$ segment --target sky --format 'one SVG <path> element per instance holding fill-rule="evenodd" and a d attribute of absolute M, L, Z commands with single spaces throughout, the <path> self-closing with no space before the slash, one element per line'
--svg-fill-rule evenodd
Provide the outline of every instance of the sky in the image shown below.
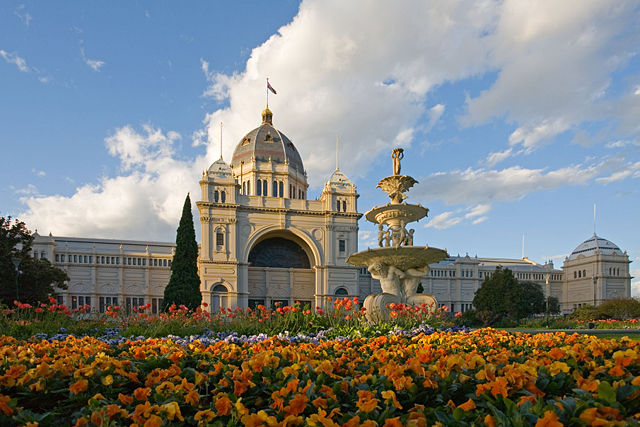
<path fill-rule="evenodd" d="M 253 1 L 189 2 L 188 6 L 170 1 L 60 2 L 3 1 L 0 5 L 0 145 L 2 149 L 0 215 L 16 217 L 41 234 L 173 242 L 186 193 L 196 202 L 201 172 L 219 157 L 221 121 L 223 158 L 229 162 L 234 148 L 246 133 L 259 125 L 265 104 L 265 79 L 278 91 L 268 99 L 275 126 L 292 140 L 302 156 L 310 185 L 308 198 L 316 198 L 336 166 L 336 137 L 339 141 L 339 168 L 358 186 L 360 213 L 388 202 L 386 194 L 375 188 L 378 180 L 392 173 L 391 148 L 403 147 L 402 171 L 419 181 L 408 193 L 408 201 L 430 208 L 429 217 L 413 225 L 415 243 L 444 248 L 452 255 L 519 258 L 523 255 L 541 264 L 550 259 L 558 269 L 575 247 L 595 233 L 617 244 L 630 257 L 633 294 L 640 294 L 640 33 L 639 1 L 394 1 L 303 0 Z M 360 219 L 359 248 L 376 247 L 374 225 Z"/>

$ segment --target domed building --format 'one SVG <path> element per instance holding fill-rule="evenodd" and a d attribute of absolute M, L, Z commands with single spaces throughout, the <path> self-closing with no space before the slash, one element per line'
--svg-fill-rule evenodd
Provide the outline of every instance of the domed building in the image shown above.
<path fill-rule="evenodd" d="M 356 188 L 343 173 L 337 169 L 326 184 L 318 200 L 307 200 L 307 177 L 301 157 L 291 140 L 273 126 L 273 114 L 268 108 L 263 111 L 261 124 L 241 138 L 236 146 L 229 166 L 220 157 L 203 175 L 201 181 L 201 200 L 197 202 L 202 230 L 199 263 L 203 301 L 210 303 L 213 312 L 222 307 L 256 307 L 259 303 L 269 307 L 278 302 L 285 305 L 298 301 L 304 305 L 324 307 L 330 295 L 363 296 L 358 284 L 358 270 L 345 262 L 349 254 L 357 252 L 358 214 Z"/>
<path fill-rule="evenodd" d="M 619 247 L 610 241 L 595 234 L 576 247 L 566 259 L 562 267 L 564 271 L 564 276 L 561 306 L 564 311 L 570 311 L 586 305 L 600 305 L 604 300 L 630 297 L 630 274 L 629 267 L 630 261 L 627 253 L 622 251 Z"/>

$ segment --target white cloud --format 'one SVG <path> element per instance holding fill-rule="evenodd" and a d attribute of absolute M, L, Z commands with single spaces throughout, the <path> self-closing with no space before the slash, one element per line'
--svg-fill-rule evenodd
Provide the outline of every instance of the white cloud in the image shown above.
<path fill-rule="evenodd" d="M 30 72 L 30 68 L 27 66 L 26 61 L 17 54 L 18 53 L 13 52 L 9 53 L 4 50 L 0 50 L 0 56 L 2 56 L 6 62 L 16 65 L 18 69 L 22 72 Z"/>
<path fill-rule="evenodd" d="M 580 123 L 610 116 L 622 99 L 608 100 L 607 96 L 613 71 L 625 65 L 627 60 L 637 52 L 639 11 L 635 2 L 623 1 L 613 3 L 593 1 L 561 2 L 547 0 L 525 3 L 515 0 L 507 0 L 501 5 L 496 30 L 487 36 L 490 41 L 490 66 L 497 71 L 497 78 L 491 87 L 467 100 L 468 112 L 462 119 L 462 123 L 469 125 L 484 123 L 495 117 L 503 117 L 518 125 L 508 140 L 512 146 L 522 145 L 528 153 L 542 144 L 549 143 L 556 135 L 575 128 Z M 624 132 L 624 126 L 620 125 L 615 131 Z"/>
<path fill-rule="evenodd" d="M 440 118 L 445 110 L 445 106 L 442 104 L 437 104 L 430 108 L 427 113 L 429 120 L 425 130 L 427 132 L 432 129 L 435 124 Z"/>
<path fill-rule="evenodd" d="M 446 172 L 439 172 L 420 179 L 418 184 L 412 190 L 417 197 L 428 200 L 439 199 L 450 205 L 456 204 L 473 205 L 486 205 L 496 201 L 517 200 L 532 192 L 556 188 L 564 186 L 585 184 L 595 178 L 599 172 L 605 168 L 605 163 L 589 166 L 579 165 L 548 171 L 541 169 L 528 169 L 517 166 L 506 168 L 501 170 L 485 169 L 476 169 L 454 170 Z"/>
<path fill-rule="evenodd" d="M 32 184 L 28 184 L 27 187 L 15 190 L 15 193 L 24 196 L 32 196 L 40 194 L 36 186 Z"/>
<path fill-rule="evenodd" d="M 449 228 L 461 222 L 463 218 L 455 216 L 455 212 L 450 211 L 446 211 L 432 218 L 424 227 L 430 228 L 443 229 Z"/>
<path fill-rule="evenodd" d="M 176 132 L 165 132 L 146 124 L 140 133 L 128 125 L 117 130 L 105 140 L 109 153 L 118 158 L 127 175 L 112 177 L 102 177 L 97 184 L 86 184 L 78 187 L 73 195 L 67 197 L 59 195 L 26 197 L 22 199 L 29 209 L 19 217 L 33 227 L 60 235 L 103 237 L 117 237 L 137 239 L 150 238 L 170 241 L 175 238 L 175 232 L 186 193 L 191 192 L 193 201 L 197 200 L 199 192 L 198 179 L 203 168 L 207 166 L 203 159 L 180 161 L 174 159 L 173 143 L 180 137 Z"/>
<path fill-rule="evenodd" d="M 80 49 L 81 53 L 81 56 L 84 62 L 94 71 L 99 72 L 101 68 L 105 65 L 105 62 L 100 60 L 90 59 L 86 56 L 84 48 L 85 47 L 81 47 Z"/>
<path fill-rule="evenodd" d="M 614 172 L 609 175 L 609 176 L 597 178 L 596 181 L 604 184 L 608 184 L 614 182 L 622 180 L 628 177 L 638 178 L 640 171 L 640 161 L 633 163 L 627 163 L 622 165 Z"/>
<path fill-rule="evenodd" d="M 486 163 L 488 167 L 492 167 L 496 165 L 498 163 L 512 156 L 513 148 L 509 148 L 503 151 L 491 153 L 487 156 Z"/>
<path fill-rule="evenodd" d="M 470 218 L 481 217 L 488 213 L 491 209 L 491 206 L 487 204 L 481 204 L 472 208 L 465 216 L 465 218 Z"/>
<path fill-rule="evenodd" d="M 32 168 L 32 173 L 39 177 L 43 177 L 46 176 L 46 172 L 45 171 L 37 170 L 34 168 Z"/>
<path fill-rule="evenodd" d="M 24 4 L 22 4 L 18 6 L 14 12 L 14 15 L 18 17 L 23 24 L 27 27 L 29 27 L 32 19 L 32 17 L 28 11 L 26 11 L 26 8 Z"/>

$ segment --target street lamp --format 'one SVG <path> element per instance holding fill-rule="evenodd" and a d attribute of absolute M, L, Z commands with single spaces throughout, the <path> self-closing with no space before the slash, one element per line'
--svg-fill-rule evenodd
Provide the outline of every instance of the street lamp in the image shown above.
<path fill-rule="evenodd" d="M 21 259 L 17 257 L 12 257 L 12 262 L 15 268 L 16 274 L 16 301 L 19 301 L 19 284 L 18 280 L 20 272 L 19 268 L 20 262 L 21 264 Z"/>

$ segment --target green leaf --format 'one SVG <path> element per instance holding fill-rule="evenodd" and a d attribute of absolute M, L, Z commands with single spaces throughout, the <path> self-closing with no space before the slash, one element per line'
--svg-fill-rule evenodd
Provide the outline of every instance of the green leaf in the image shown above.
<path fill-rule="evenodd" d="M 610 404 L 616 403 L 616 393 L 610 383 L 606 381 L 601 381 L 598 387 L 598 397 L 603 400 Z"/>

